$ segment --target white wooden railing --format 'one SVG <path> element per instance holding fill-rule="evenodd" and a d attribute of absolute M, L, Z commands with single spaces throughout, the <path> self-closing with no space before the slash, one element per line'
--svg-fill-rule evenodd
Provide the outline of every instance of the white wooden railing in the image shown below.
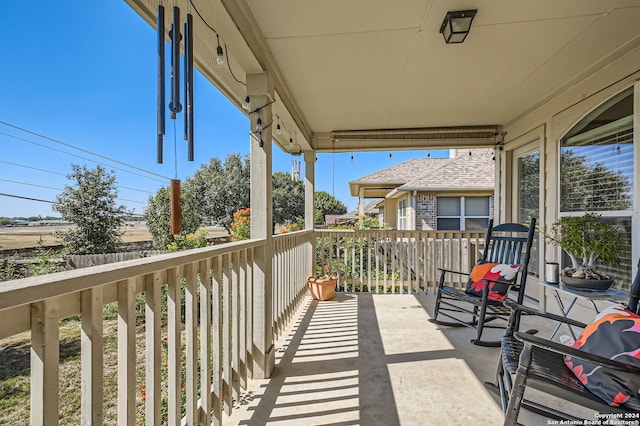
<path fill-rule="evenodd" d="M 291 317 L 304 292 L 310 268 L 313 231 L 305 231 L 272 238 L 273 290 L 263 290 L 256 282 L 257 271 L 265 269 L 258 259 L 269 251 L 266 240 L 250 240 L 118 263 L 0 283 L 0 339 L 31 331 L 31 424 L 55 424 L 70 421 L 59 418 L 59 333 L 61 320 L 80 313 L 81 343 L 81 412 L 79 421 L 83 424 L 104 424 L 103 353 L 103 306 L 113 302 L 117 303 L 118 320 L 117 335 L 117 422 L 128 425 L 136 423 L 141 396 L 137 394 L 136 363 L 144 365 L 144 424 L 220 424 L 223 410 L 230 414 L 233 400 L 239 400 L 240 392 L 265 357 L 256 341 L 265 336 L 255 336 L 272 326 L 274 330 L 266 339 L 273 341 Z M 136 330 L 140 331 L 144 322 L 145 348 L 142 361 L 136 353 Z M 272 305 L 273 324 L 264 324 L 265 319 Z M 136 316 L 136 308 L 144 310 L 144 317 Z M 269 292 L 271 303 L 265 302 Z"/>
<path fill-rule="evenodd" d="M 142 406 L 144 424 L 221 424 L 224 412 L 230 413 L 248 379 L 265 375 L 266 353 L 273 349 L 273 343 L 292 320 L 306 290 L 306 278 L 313 273 L 314 265 L 325 266 L 340 277 L 338 291 L 370 291 L 382 293 L 431 291 L 437 280 L 436 267 L 468 270 L 482 247 L 483 232 L 355 231 L 300 231 L 263 240 L 251 240 L 0 283 L 0 340 L 26 331 L 31 333 L 30 423 L 35 424 L 79 423 L 102 424 L 115 418 L 105 418 L 104 306 L 117 304 L 117 423 L 134 424 Z M 80 315 L 81 414 L 75 421 L 60 419 L 60 326 L 62 319 Z M 139 396 L 140 380 L 146 391 L 146 397 Z M 135 339 L 142 332 L 144 343 Z"/>
<path fill-rule="evenodd" d="M 463 271 L 469 271 L 477 259 L 484 245 L 485 231 L 409 231 L 375 230 L 351 231 L 317 230 L 316 265 L 323 266 L 338 277 L 338 290 L 352 292 L 397 293 L 409 293 L 433 291 L 439 278 L 437 268 L 442 268 Z M 462 277 L 448 284 L 456 286 L 467 285 Z"/>

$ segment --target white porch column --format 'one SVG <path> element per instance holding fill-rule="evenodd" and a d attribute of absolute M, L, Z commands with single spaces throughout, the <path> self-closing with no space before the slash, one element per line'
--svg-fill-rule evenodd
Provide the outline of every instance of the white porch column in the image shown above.
<path fill-rule="evenodd" d="M 364 192 L 365 192 L 363 187 L 362 186 L 359 190 L 359 195 L 358 214 L 358 219 L 363 215 L 365 214 L 364 207 L 365 209 Z"/>
<path fill-rule="evenodd" d="M 266 239 L 266 245 L 255 252 L 253 273 L 254 321 L 254 378 L 269 378 L 275 366 L 275 360 L 272 312 L 273 303 L 272 298 L 273 279 L 272 272 L 272 259 L 273 255 L 272 242 L 272 141 L 272 109 L 270 104 L 274 96 L 273 83 L 268 73 L 247 74 L 247 94 L 250 98 L 250 124 L 251 134 L 250 138 L 251 176 L 251 238 Z M 263 128 L 262 132 L 256 131 L 259 118 Z"/>
<path fill-rule="evenodd" d="M 314 228 L 314 222 L 315 206 L 314 202 L 315 184 L 315 151 L 304 151 L 305 171 L 305 229 L 309 230 Z"/>
<path fill-rule="evenodd" d="M 315 214 L 315 204 L 314 200 L 315 186 L 315 165 L 316 155 L 314 150 L 304 152 L 305 170 L 305 230 L 314 230 Z M 316 239 L 313 235 L 308 246 L 309 271 L 307 271 L 309 275 L 315 275 L 316 243 Z"/>

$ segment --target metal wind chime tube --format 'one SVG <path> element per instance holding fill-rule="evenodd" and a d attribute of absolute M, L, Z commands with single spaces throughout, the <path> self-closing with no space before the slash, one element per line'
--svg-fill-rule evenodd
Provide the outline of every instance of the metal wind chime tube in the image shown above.
<path fill-rule="evenodd" d="M 185 139 L 188 143 L 188 161 L 194 161 L 194 139 L 193 100 L 194 96 L 193 77 L 193 18 L 191 14 L 187 14 L 187 19 L 185 23 L 184 61 L 185 77 Z"/>
<path fill-rule="evenodd" d="M 158 75 L 157 80 L 157 163 L 162 164 L 163 162 L 163 137 L 165 133 L 165 47 L 164 43 L 165 27 L 165 13 L 164 6 L 160 5 L 158 7 L 157 28 L 158 40 L 157 71 Z"/>
<path fill-rule="evenodd" d="M 171 101 L 169 105 L 172 120 L 176 118 L 176 114 L 180 112 L 182 108 L 180 102 L 180 8 L 173 6 L 173 22 L 171 28 Z"/>

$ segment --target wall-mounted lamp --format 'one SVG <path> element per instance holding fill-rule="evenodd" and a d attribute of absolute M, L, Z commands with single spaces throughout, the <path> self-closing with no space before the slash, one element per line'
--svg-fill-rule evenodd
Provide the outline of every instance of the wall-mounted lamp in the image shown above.
<path fill-rule="evenodd" d="M 439 31 L 443 36 L 447 44 L 460 43 L 464 42 L 470 30 L 471 24 L 478 10 L 464 10 L 462 11 L 452 11 L 447 13 Z"/>

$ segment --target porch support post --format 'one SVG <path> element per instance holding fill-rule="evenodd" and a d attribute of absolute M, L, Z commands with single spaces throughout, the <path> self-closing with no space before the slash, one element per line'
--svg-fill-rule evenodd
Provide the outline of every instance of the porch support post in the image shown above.
<path fill-rule="evenodd" d="M 59 308 L 57 299 L 48 299 L 31 304 L 31 412 L 30 425 L 58 425 L 59 403 Z"/>
<path fill-rule="evenodd" d="M 273 325 L 273 311 L 272 290 L 273 286 L 272 263 L 273 252 L 272 235 L 272 130 L 273 116 L 270 104 L 274 96 L 273 81 L 268 73 L 247 74 L 247 94 L 250 98 L 250 112 L 251 202 L 251 239 L 266 239 L 266 244 L 256 249 L 254 259 L 253 291 L 254 303 L 254 340 L 253 355 L 254 363 L 253 376 L 258 379 L 269 378 L 275 366 L 275 359 Z M 258 119 L 262 122 L 262 132 L 257 131 Z"/>
<path fill-rule="evenodd" d="M 360 216 L 364 215 L 365 211 L 364 212 L 365 207 L 364 194 L 365 190 L 362 186 L 359 190 L 359 195 L 358 214 L 358 218 L 359 220 Z"/>
<path fill-rule="evenodd" d="M 305 169 L 305 229 L 310 230 L 314 229 L 315 211 L 314 197 L 315 189 L 315 151 L 304 151 Z"/>
<path fill-rule="evenodd" d="M 314 150 L 304 152 L 305 168 L 305 230 L 314 230 L 315 214 L 315 204 L 314 200 L 315 188 L 315 166 L 316 154 Z M 308 256 L 307 261 L 309 270 L 305 272 L 309 275 L 315 275 L 315 269 L 316 237 L 313 234 L 310 238 L 308 246 Z"/>

